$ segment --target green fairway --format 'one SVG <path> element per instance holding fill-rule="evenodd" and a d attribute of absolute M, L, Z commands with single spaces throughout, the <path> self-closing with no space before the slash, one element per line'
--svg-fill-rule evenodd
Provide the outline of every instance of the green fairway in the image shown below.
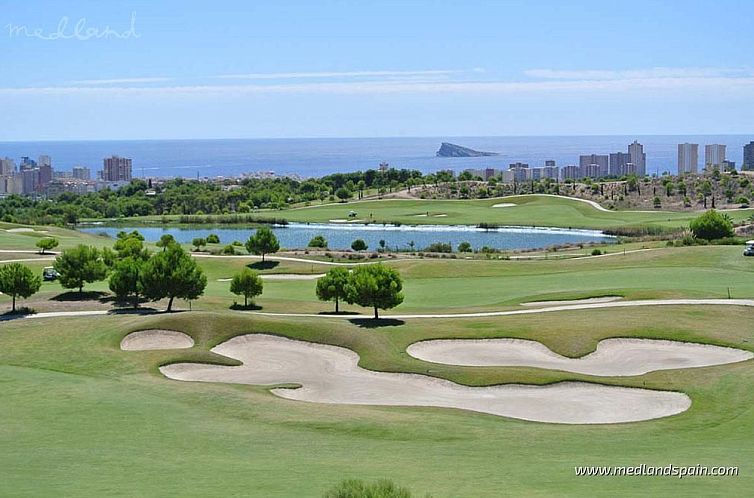
<path fill-rule="evenodd" d="M 601 211 L 587 203 L 578 200 L 540 195 L 527 195 L 483 200 L 379 200 L 320 205 L 279 211 L 276 216 L 299 222 L 325 222 L 336 219 L 347 219 L 350 211 L 357 212 L 356 219 L 362 222 L 416 224 L 430 224 L 449 225 L 454 224 L 475 225 L 481 223 L 508 225 L 563 227 L 594 229 L 608 229 L 627 226 L 655 225 L 673 228 L 684 227 L 699 213 L 660 211 L 653 212 L 633 211 Z M 751 216 L 754 210 L 729 211 L 734 220 L 744 220 Z M 508 207 L 493 207 L 495 204 L 516 204 Z"/>
<path fill-rule="evenodd" d="M 606 383 L 685 391 L 694 402 L 689 412 L 662 420 L 609 426 L 566 426 L 531 423 L 456 410 L 327 405 L 280 400 L 259 387 L 172 382 L 155 369 L 167 361 L 212 360 L 203 350 L 238 333 L 265 332 L 342 345 L 360 352 L 364 368 L 427 373 L 474 385 L 514 382 L 538 383 L 590 378 L 585 376 L 523 368 L 470 368 L 425 364 L 402 353 L 409 343 L 423 338 L 512 336 L 537 339 L 562 354 L 581 355 L 593 349 L 600 338 L 626 335 L 710 342 L 751 349 L 753 311 L 740 308 L 695 309 L 679 307 L 641 312 L 608 310 L 451 322 L 446 320 L 408 321 L 405 325 L 366 330 L 342 320 L 315 321 L 192 313 L 153 317 L 119 317 L 64 319 L 55 322 L 26 320 L 2 324 L 0 339 L 0 383 L 3 387 L 0 433 L 2 444 L 0 494 L 18 496 L 62 495 L 217 496 L 240 495 L 274 497 L 317 496 L 342 478 L 386 478 L 437 497 L 463 496 L 542 495 L 747 495 L 754 485 L 751 470 L 754 417 L 754 362 L 689 370 L 657 372 L 633 378 L 598 380 Z M 641 465 L 739 465 L 739 477 L 715 478 L 576 478 L 575 465 Z M 117 343 L 130 330 L 153 327 L 176 329 L 192 334 L 198 346 L 188 351 L 121 352 Z"/>

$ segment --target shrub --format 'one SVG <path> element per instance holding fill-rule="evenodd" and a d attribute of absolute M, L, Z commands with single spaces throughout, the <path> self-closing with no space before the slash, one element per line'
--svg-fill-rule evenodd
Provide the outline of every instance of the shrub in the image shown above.
<path fill-rule="evenodd" d="M 357 251 L 365 251 L 368 247 L 364 240 L 362 239 L 357 239 L 352 242 L 351 246 L 352 250 Z"/>
<path fill-rule="evenodd" d="M 326 492 L 323 496 L 325 498 L 411 498 L 411 493 L 408 489 L 396 486 L 392 481 L 386 480 L 380 480 L 372 484 L 368 484 L 360 480 L 355 480 L 351 479 L 343 481 Z"/>
<path fill-rule="evenodd" d="M 601 255 L 602 253 L 602 251 L 600 249 L 596 248 L 591 251 L 591 255 L 594 256 Z"/>
<path fill-rule="evenodd" d="M 227 245 L 223 248 L 221 253 L 224 255 L 235 255 L 235 249 L 234 245 L 230 244 L 228 245 Z"/>
<path fill-rule="evenodd" d="M 726 214 L 720 213 L 713 209 L 711 209 L 691 221 L 690 226 L 691 230 L 695 237 L 706 240 L 711 240 L 724 238 L 733 236 L 734 233 L 732 219 Z"/>
<path fill-rule="evenodd" d="M 218 235 L 216 234 L 209 234 L 206 239 L 207 244 L 218 244 L 220 243 L 220 239 Z"/>
<path fill-rule="evenodd" d="M 473 252 L 472 251 L 472 247 L 470 243 L 468 242 L 461 242 L 458 246 L 458 252 L 467 253 Z"/>
<path fill-rule="evenodd" d="M 328 244 L 327 240 L 321 235 L 317 235 L 310 240 L 308 244 L 308 247 L 317 248 L 327 248 Z"/>
<path fill-rule="evenodd" d="M 452 252 L 452 247 L 450 243 L 436 242 L 429 245 L 429 246 L 423 250 L 427 252 L 442 253 L 448 253 Z"/>

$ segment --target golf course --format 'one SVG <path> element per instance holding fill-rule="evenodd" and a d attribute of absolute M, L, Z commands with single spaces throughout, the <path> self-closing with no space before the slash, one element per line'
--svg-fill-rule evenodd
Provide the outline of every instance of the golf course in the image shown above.
<path fill-rule="evenodd" d="M 563 496 L 746 496 L 754 491 L 754 389 L 754 259 L 742 256 L 743 245 L 677 244 L 650 238 L 621 238 L 615 243 L 554 251 L 429 254 L 376 252 L 354 259 L 320 250 L 283 247 L 256 255 L 253 243 L 223 256 L 224 240 L 200 251 L 186 243 L 133 242 L 152 259 L 175 251 L 196 265 L 206 283 L 197 297 L 175 298 L 167 291 L 133 305 L 117 300 L 107 277 L 64 288 L 60 278 L 43 282 L 11 312 L 11 296 L 0 294 L 1 496 L 203 496 L 318 497 L 345 479 L 389 480 L 423 497 Z M 604 230 L 652 226 L 684 230 L 700 212 L 612 211 L 580 200 L 534 195 L 481 200 L 385 200 L 327 204 L 282 210 L 276 215 L 289 221 L 475 225 L 482 223 Z M 124 241 L 69 228 L 1 223 L 0 228 L 0 268 L 18 263 L 39 275 L 81 244 L 105 253 Z M 373 309 L 352 296 L 335 305 L 317 283 L 337 269 L 355 285 L 368 268 L 380 268 L 386 278 L 399 274 L 401 298 Z M 642 466 L 737 467 L 736 476 L 576 476 L 575 467 Z M 264 286 L 247 301 L 231 287 L 250 269 Z M 727 211 L 733 223 L 743 223 L 754 211 Z M 36 243 L 54 237 L 59 245 L 42 254 Z M 264 230 L 249 226 L 250 236 Z"/>

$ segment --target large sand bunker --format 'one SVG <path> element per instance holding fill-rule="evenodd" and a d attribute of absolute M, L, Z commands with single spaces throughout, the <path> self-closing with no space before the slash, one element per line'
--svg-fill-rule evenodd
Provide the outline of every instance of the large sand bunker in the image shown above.
<path fill-rule="evenodd" d="M 194 343 L 193 339 L 189 336 L 181 332 L 169 330 L 153 329 L 134 332 L 124 337 L 121 342 L 120 346 L 122 350 L 135 351 L 172 349 L 183 349 L 192 347 Z"/>
<path fill-rule="evenodd" d="M 358 367 L 358 354 L 345 348 L 304 342 L 269 335 L 253 334 L 236 337 L 213 348 L 213 352 L 242 361 L 244 365 L 233 367 L 203 364 L 182 363 L 163 366 L 159 370 L 168 378 L 186 381 L 238 383 L 255 385 L 300 384 L 298 389 L 276 388 L 270 392 L 280 397 L 302 401 L 339 404 L 411 406 L 422 406 L 455 408 L 539 422 L 575 424 L 594 424 L 639 421 L 668 416 L 688 410 L 691 400 L 683 393 L 607 386 L 576 382 L 569 382 L 546 386 L 508 385 L 485 387 L 467 387 L 445 380 L 413 374 L 374 372 Z"/>
<path fill-rule="evenodd" d="M 574 304 L 603 303 L 618 301 L 623 298 L 620 296 L 605 296 L 603 297 L 597 297 L 580 299 L 568 300 L 533 301 L 521 303 L 522 306 L 554 306 Z"/>
<path fill-rule="evenodd" d="M 505 339 L 494 339 L 432 340 L 411 344 L 406 351 L 415 358 L 436 363 L 469 366 L 524 366 L 566 371 L 597 376 L 624 376 L 639 375 L 658 370 L 690 368 L 733 363 L 752 359 L 754 355 L 750 352 L 733 348 L 662 340 L 634 339 L 609 339 L 601 341 L 594 352 L 580 358 L 570 358 L 559 355 L 535 340 Z"/>

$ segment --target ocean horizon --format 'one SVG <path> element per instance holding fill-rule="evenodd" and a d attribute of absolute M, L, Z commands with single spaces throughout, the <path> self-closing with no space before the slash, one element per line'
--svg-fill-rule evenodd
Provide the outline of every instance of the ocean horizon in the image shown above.
<path fill-rule="evenodd" d="M 114 155 L 132 158 L 134 177 L 182 177 L 186 178 L 228 176 L 238 176 L 244 173 L 272 171 L 279 175 L 296 175 L 304 177 L 316 177 L 339 172 L 346 172 L 377 168 L 382 161 L 396 168 L 416 169 L 426 173 L 449 168 L 457 172 L 467 169 L 489 168 L 506 169 L 511 162 L 523 162 L 535 167 L 544 165 L 544 160 L 555 160 L 558 167 L 578 163 L 580 154 L 607 154 L 627 150 L 628 144 L 636 140 L 643 144 L 647 159 L 648 174 L 677 171 L 677 144 L 685 142 L 700 144 L 700 168 L 704 160 L 704 145 L 713 143 L 727 145 L 727 159 L 734 161 L 739 169 L 743 158 L 743 146 L 754 139 L 753 133 L 730 135 L 612 135 L 578 136 L 422 137 L 217 139 L 49 141 L 0 142 L 0 157 L 10 157 L 18 163 L 21 156 L 28 156 L 34 159 L 43 154 L 52 156 L 54 170 L 69 171 L 75 166 L 87 166 L 94 172 L 102 168 L 102 159 Z M 434 156 L 443 141 L 482 151 L 497 152 L 498 156 L 463 158 L 444 158 Z"/>

